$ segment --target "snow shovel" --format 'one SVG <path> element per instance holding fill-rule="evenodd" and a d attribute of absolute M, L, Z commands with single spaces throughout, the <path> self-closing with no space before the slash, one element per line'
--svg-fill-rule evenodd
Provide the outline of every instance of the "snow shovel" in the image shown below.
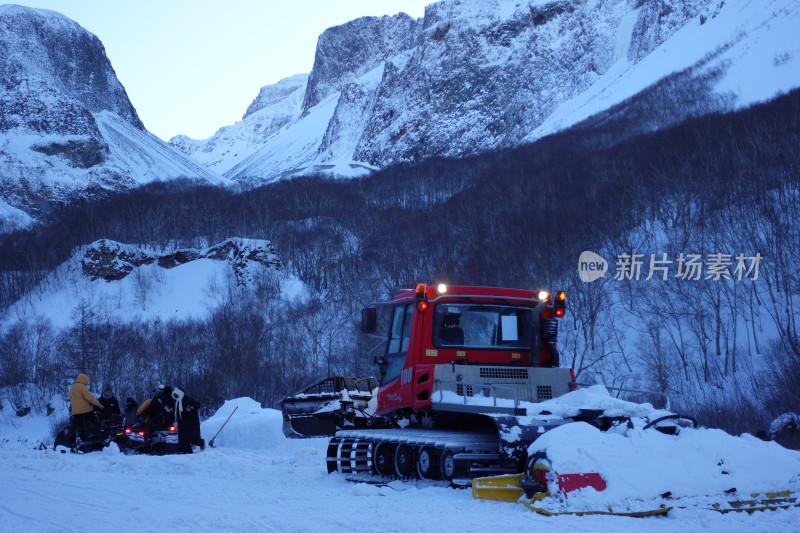
<path fill-rule="evenodd" d="M 214 447 L 214 444 L 215 440 L 222 430 L 223 430 L 226 425 L 238 408 L 238 406 L 237 405 L 234 409 L 223 424 L 219 429 L 212 439 L 210 440 L 209 445 L 210 447 Z"/>

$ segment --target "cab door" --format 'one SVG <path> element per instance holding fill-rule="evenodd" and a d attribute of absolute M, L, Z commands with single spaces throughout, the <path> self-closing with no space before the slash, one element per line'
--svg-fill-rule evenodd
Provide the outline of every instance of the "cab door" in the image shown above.
<path fill-rule="evenodd" d="M 381 415 L 412 406 L 412 387 L 414 356 L 415 352 L 412 335 L 414 327 L 414 303 L 408 303 L 395 306 L 393 310 L 386 355 L 383 363 L 381 385 L 378 395 L 378 403 L 377 414 Z"/>

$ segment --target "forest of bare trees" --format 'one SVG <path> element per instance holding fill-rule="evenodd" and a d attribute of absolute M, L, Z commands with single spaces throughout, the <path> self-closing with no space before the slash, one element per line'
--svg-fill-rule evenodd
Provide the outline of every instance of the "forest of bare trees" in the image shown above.
<path fill-rule="evenodd" d="M 797 328 L 800 292 L 800 93 L 795 92 L 769 103 L 735 113 L 702 117 L 667 130 L 636 136 L 614 135 L 614 122 L 576 129 L 515 150 L 455 161 L 431 160 L 415 165 L 393 167 L 363 180 L 299 178 L 244 192 L 180 183 L 163 183 L 53 211 L 53 223 L 4 237 L 0 245 L 0 309 L 6 309 L 81 245 L 103 238 L 164 249 L 214 243 L 233 236 L 267 239 L 275 243 L 286 274 L 296 276 L 309 287 L 310 298 L 292 303 L 280 298 L 273 272 L 245 288 L 228 279 L 208 288 L 217 302 L 211 315 L 201 320 L 149 323 L 112 321 L 87 305 L 73 309 L 74 326 L 61 330 L 44 320 L 14 323 L 0 334 L 0 386 L 34 383 L 51 392 L 62 392 L 77 368 L 90 373 L 97 382 L 112 382 L 121 393 L 140 398 L 161 380 L 185 386 L 212 408 L 230 397 L 248 396 L 273 407 L 283 396 L 329 374 L 367 375 L 373 373 L 369 354 L 377 342 L 357 333 L 361 307 L 419 281 L 568 290 L 570 310 L 561 327 L 562 358 L 574 367 L 580 379 L 669 393 L 675 405 L 707 422 L 737 432 L 762 427 L 781 411 L 799 411 L 800 345 Z M 674 277 L 679 254 L 709 255 L 732 254 L 731 278 L 687 280 Z M 670 258 L 672 271 L 668 279 L 614 279 L 614 260 L 622 253 Z M 612 264 L 608 276 L 590 284 L 578 280 L 577 259 L 582 250 L 596 251 Z M 758 279 L 735 279 L 735 255 L 762 256 Z"/>

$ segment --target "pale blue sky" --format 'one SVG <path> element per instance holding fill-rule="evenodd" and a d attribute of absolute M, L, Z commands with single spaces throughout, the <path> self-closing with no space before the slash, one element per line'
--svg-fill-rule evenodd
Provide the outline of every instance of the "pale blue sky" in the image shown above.
<path fill-rule="evenodd" d="M 219 128 L 238 121 L 261 87 L 291 75 L 311 71 L 318 35 L 327 28 L 363 16 L 392 15 L 402 11 L 416 18 L 424 15 L 424 6 L 435 0 L 294 0 L 288 1 L 252 0 L 12 0 L 11 3 L 57 11 L 71 18 L 99 37 L 118 76 L 146 127 L 153 133 L 166 140 L 181 132 L 195 138 L 207 138 Z"/>

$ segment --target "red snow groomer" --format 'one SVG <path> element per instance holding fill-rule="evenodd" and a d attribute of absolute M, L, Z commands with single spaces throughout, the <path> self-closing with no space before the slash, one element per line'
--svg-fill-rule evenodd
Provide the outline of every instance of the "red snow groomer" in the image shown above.
<path fill-rule="evenodd" d="M 389 323 L 382 354 L 374 357 L 380 371 L 379 387 L 374 399 L 371 378 L 329 378 L 281 401 L 285 434 L 290 437 L 331 436 L 327 460 L 329 472 L 369 473 L 387 476 L 444 479 L 458 485 L 469 485 L 473 477 L 523 471 L 529 444 L 548 429 L 576 420 L 587 420 L 600 427 L 612 425 L 616 420 L 600 417 L 596 411 L 583 412 L 573 419 L 546 415 L 529 416 L 523 404 L 553 399 L 575 389 L 572 369 L 559 367 L 559 353 L 556 345 L 559 321 L 566 311 L 566 293 L 518 289 L 418 284 L 416 288 L 401 290 L 391 302 L 379 304 L 386 308 Z M 362 333 L 371 334 L 378 330 L 378 306 L 365 309 L 362 314 Z"/>
<path fill-rule="evenodd" d="M 668 398 L 665 410 L 609 396 L 608 390 L 626 391 L 600 386 L 604 395 L 590 388 L 577 389 L 572 368 L 561 368 L 557 341 L 559 322 L 566 312 L 566 293 L 517 289 L 419 284 L 415 289 L 401 290 L 392 301 L 378 304 L 362 311 L 362 332 L 370 336 L 377 331 L 380 313 L 388 324 L 374 360 L 379 369 L 379 379 L 333 376 L 281 401 L 284 434 L 292 438 L 331 436 L 326 459 L 329 472 L 345 472 L 351 480 L 373 482 L 373 477 L 394 478 L 442 479 L 458 486 L 472 485 L 475 498 L 517 501 L 542 514 L 617 514 L 637 517 L 664 514 L 676 503 L 664 493 L 658 501 L 638 503 L 620 509 L 572 510 L 569 503 L 574 495 L 607 491 L 607 480 L 594 468 L 556 464 L 533 442 L 550 430 L 550 437 L 600 431 L 610 436 L 654 429 L 674 439 L 687 427 L 698 427 L 695 419 L 670 412 Z M 721 504 L 708 505 L 719 512 L 754 510 L 798 505 L 793 492 L 767 493 L 746 501 L 736 496 Z"/>

